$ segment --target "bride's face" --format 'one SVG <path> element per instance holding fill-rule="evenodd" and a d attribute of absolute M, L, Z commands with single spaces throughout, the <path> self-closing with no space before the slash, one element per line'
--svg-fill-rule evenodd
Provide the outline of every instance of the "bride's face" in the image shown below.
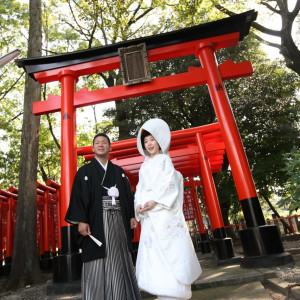
<path fill-rule="evenodd" d="M 151 157 L 153 157 L 159 154 L 159 145 L 156 140 L 152 135 L 149 135 L 144 138 L 144 145 L 146 150 L 150 153 Z"/>

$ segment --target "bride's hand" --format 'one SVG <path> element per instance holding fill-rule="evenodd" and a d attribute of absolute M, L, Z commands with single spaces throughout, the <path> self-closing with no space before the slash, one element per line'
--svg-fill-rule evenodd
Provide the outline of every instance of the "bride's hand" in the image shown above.
<path fill-rule="evenodd" d="M 143 211 L 148 211 L 153 209 L 157 204 L 158 203 L 153 200 L 150 200 L 146 202 L 143 207 Z"/>
<path fill-rule="evenodd" d="M 142 205 L 139 204 L 136 208 L 137 215 L 138 214 L 143 214 L 143 209 Z"/>

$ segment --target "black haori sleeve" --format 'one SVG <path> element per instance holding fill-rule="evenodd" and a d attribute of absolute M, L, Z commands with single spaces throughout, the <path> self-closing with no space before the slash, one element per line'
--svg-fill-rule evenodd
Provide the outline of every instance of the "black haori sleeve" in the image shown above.
<path fill-rule="evenodd" d="M 130 184 L 129 180 L 126 175 L 124 180 L 125 182 L 125 187 L 128 201 L 128 205 L 129 213 L 130 218 L 134 218 L 135 217 L 134 206 L 134 194 Z"/>
<path fill-rule="evenodd" d="M 70 200 L 69 206 L 65 217 L 65 221 L 72 224 L 77 224 L 78 222 L 82 222 L 89 223 L 89 216 L 88 211 L 90 199 L 90 189 L 89 185 L 90 179 L 87 170 L 86 166 L 82 166 L 78 171 L 75 176 L 73 183 Z"/>

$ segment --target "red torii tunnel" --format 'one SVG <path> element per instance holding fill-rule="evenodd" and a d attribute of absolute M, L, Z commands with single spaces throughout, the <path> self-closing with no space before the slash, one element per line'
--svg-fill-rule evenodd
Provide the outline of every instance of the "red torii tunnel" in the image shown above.
<path fill-rule="evenodd" d="M 223 81 L 251 75 L 253 71 L 250 62 L 233 63 L 231 59 L 219 65 L 214 55 L 218 49 L 235 46 L 248 34 L 252 21 L 256 19 L 257 13 L 253 10 L 213 22 L 167 33 L 145 37 L 87 50 L 45 57 L 31 58 L 16 60 L 17 65 L 24 68 L 29 75 L 40 83 L 59 81 L 61 85 L 61 96 L 49 96 L 47 101 L 35 102 L 33 108 L 33 113 L 37 115 L 61 111 L 62 132 L 61 153 L 61 216 L 65 214 L 68 206 L 73 179 L 77 170 L 76 121 L 76 108 L 99 103 L 114 101 L 171 90 L 206 84 L 209 90 L 237 190 L 238 195 L 247 226 L 240 234 L 245 256 L 240 265 L 250 267 L 274 264 L 281 264 L 292 257 L 285 254 L 277 226 L 267 226 L 262 212 L 249 166 Z M 76 83 L 80 76 L 114 70 L 120 68 L 120 60 L 117 49 L 142 44 L 146 45 L 147 55 L 149 62 L 189 55 L 194 55 L 200 59 L 201 68 L 190 67 L 188 72 L 153 79 L 149 82 L 130 86 L 121 85 L 92 91 L 85 89 L 76 92 Z M 62 253 L 53 262 L 57 267 L 57 274 L 54 266 L 54 281 L 59 283 L 78 279 L 79 267 L 77 250 L 71 239 L 72 227 L 62 220 Z M 213 232 L 215 240 L 224 241 L 226 236 L 222 228 L 218 227 Z M 208 165 L 201 171 L 201 175 L 211 172 Z M 207 161 L 205 154 L 201 152 L 200 156 Z M 197 137 L 197 143 L 202 144 L 201 138 Z M 209 181 L 204 185 L 208 186 L 213 183 Z"/>
<path fill-rule="evenodd" d="M 169 151 L 169 154 L 175 167 L 184 177 L 199 176 L 200 165 L 199 158 L 199 149 L 197 145 L 197 136 L 201 135 L 205 145 L 205 149 L 212 173 L 218 172 L 221 170 L 223 162 L 223 157 L 225 153 L 225 147 L 222 138 L 221 132 L 217 123 L 208 125 L 171 132 L 171 143 Z M 144 158 L 138 151 L 136 138 L 115 142 L 111 143 L 112 149 L 109 154 L 109 159 L 114 163 L 122 167 L 125 171 L 133 187 L 138 183 L 138 173 Z M 77 155 L 84 155 L 86 161 L 91 160 L 94 156 L 91 146 L 77 148 Z"/>

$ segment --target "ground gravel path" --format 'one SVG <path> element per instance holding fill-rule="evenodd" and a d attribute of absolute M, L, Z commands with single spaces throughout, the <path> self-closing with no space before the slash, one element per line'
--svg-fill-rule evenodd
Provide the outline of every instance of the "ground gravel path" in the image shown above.
<path fill-rule="evenodd" d="M 289 237 L 283 238 L 283 243 L 285 251 L 291 253 L 293 257 L 295 262 L 295 266 L 287 266 L 273 267 L 276 272 L 277 278 L 286 283 L 290 288 L 288 293 L 281 292 L 276 289 L 271 285 L 267 283 L 263 283 L 266 290 L 270 296 L 272 300 L 299 300 L 300 298 L 295 298 L 291 292 L 292 289 L 300 293 L 300 234 L 295 237 L 291 236 Z M 52 283 L 52 273 L 44 273 L 44 277 L 45 283 L 27 287 L 16 291 L 4 292 L 2 290 L 3 285 L 6 279 L 4 277 L 0 278 L 0 299 L 3 300 L 50 300 L 79 300 L 81 299 L 80 295 L 76 294 L 65 295 L 55 296 L 46 296 L 46 286 Z"/>

